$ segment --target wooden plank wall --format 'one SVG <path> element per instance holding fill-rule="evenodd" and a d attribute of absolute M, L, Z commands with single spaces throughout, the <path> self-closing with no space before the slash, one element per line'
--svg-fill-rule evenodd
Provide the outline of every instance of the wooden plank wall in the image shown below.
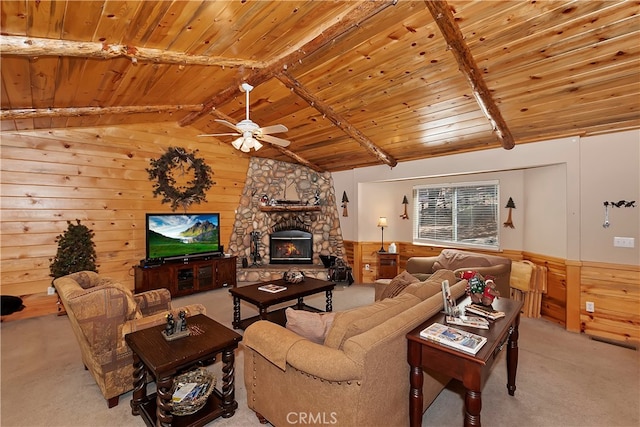
<path fill-rule="evenodd" d="M 640 267 L 612 264 L 570 262 L 566 260 L 533 253 L 509 250 L 505 250 L 500 254 L 513 260 L 527 260 L 547 268 L 547 281 L 548 291 L 542 298 L 541 314 L 543 318 L 561 325 L 569 330 L 579 331 L 571 325 L 579 323 L 581 331 L 593 336 L 637 346 L 640 341 Z M 377 252 L 380 246 L 379 242 L 349 242 L 355 257 L 353 261 L 354 273 L 357 283 L 369 283 L 376 280 L 377 272 Z M 443 248 L 438 247 L 415 245 L 409 242 L 396 243 L 400 254 L 400 270 L 404 269 L 409 258 L 415 256 L 437 256 Z M 594 301 L 596 308 L 595 313 L 586 313 L 585 308 L 585 301 Z M 570 285 L 576 291 L 574 297 L 568 290 Z M 368 271 L 363 267 L 368 263 L 372 268 Z M 568 283 L 571 279 L 578 283 Z M 577 301 L 567 299 L 573 297 Z"/>
<path fill-rule="evenodd" d="M 615 341 L 619 341 L 636 347 L 640 346 L 640 267 L 600 263 L 584 262 L 581 269 L 580 319 L 581 323 L 581 331 L 589 335 Z M 594 302 L 595 310 L 592 314 L 586 311 L 586 301 Z"/>
<path fill-rule="evenodd" d="M 49 264 L 57 249 L 55 238 L 67 228 L 67 221 L 79 219 L 94 232 L 99 272 L 118 280 L 133 288 L 133 266 L 145 257 L 145 212 L 171 212 L 170 206 L 153 197 L 153 186 L 146 171 L 150 160 L 159 158 L 169 146 L 198 149 L 198 155 L 213 168 L 215 185 L 207 192 L 207 204 L 193 205 L 189 212 L 221 212 L 221 242 L 227 245 L 235 217 L 235 213 L 245 181 L 249 158 L 214 138 L 197 138 L 197 130 L 168 125 L 131 125 L 97 128 L 74 128 L 62 130 L 2 132 L 1 197 L 1 293 L 12 295 L 26 295 L 45 292 L 50 284 Z"/>

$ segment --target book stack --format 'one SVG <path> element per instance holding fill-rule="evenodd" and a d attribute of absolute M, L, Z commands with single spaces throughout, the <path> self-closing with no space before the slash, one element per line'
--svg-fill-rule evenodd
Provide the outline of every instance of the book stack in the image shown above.
<path fill-rule="evenodd" d="M 479 304 L 472 303 L 464 307 L 465 313 L 466 314 L 480 316 L 492 320 L 496 320 L 505 316 L 504 312 L 496 310 L 489 306 L 486 306 Z"/>
<path fill-rule="evenodd" d="M 420 332 L 420 336 L 428 340 L 433 341 L 448 347 L 453 348 L 471 354 L 475 355 L 486 342 L 487 338 L 460 329 L 438 323 L 434 323 Z"/>
<path fill-rule="evenodd" d="M 453 324 L 463 326 L 467 326 L 476 328 L 481 329 L 489 329 L 489 321 L 483 317 L 477 316 L 473 316 L 462 315 L 458 316 L 446 316 L 445 319 L 448 324 Z"/>

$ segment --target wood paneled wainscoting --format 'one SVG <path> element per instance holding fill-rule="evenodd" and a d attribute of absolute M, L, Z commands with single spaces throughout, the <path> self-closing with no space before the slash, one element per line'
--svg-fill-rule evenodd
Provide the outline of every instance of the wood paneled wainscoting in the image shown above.
<path fill-rule="evenodd" d="M 602 263 L 582 262 L 580 278 L 580 299 L 579 304 L 580 330 L 588 335 L 627 344 L 636 348 L 640 348 L 640 267 L 636 266 Z M 586 301 L 593 302 L 595 310 L 591 313 L 586 311 Z"/>
<path fill-rule="evenodd" d="M 638 347 L 640 342 L 640 267 L 636 266 L 574 261 L 521 251 L 505 250 L 499 254 L 515 261 L 527 260 L 547 268 L 547 293 L 542 296 L 541 314 L 543 318 L 561 325 L 571 332 L 583 332 L 591 336 Z M 376 254 L 380 246 L 380 242 L 365 242 L 345 241 L 349 261 L 352 266 L 356 283 L 369 283 L 375 281 L 377 274 L 377 259 Z M 443 248 L 439 247 L 415 245 L 407 242 L 396 243 L 400 257 L 400 270 L 405 269 L 408 258 L 415 256 L 437 256 Z M 595 303 L 595 313 L 586 313 L 585 304 L 587 300 Z M 370 270 L 365 269 L 366 264 L 370 264 Z"/>

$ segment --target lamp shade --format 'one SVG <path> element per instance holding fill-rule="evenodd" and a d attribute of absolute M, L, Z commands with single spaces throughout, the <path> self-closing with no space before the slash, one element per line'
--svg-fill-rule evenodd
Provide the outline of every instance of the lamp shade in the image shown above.
<path fill-rule="evenodd" d="M 385 217 L 379 217 L 377 225 L 379 227 L 387 227 L 387 218 Z"/>

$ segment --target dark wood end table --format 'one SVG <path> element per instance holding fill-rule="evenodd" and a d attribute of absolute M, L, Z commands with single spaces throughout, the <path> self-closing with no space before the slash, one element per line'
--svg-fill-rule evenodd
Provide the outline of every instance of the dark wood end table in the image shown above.
<path fill-rule="evenodd" d="M 326 292 L 326 312 L 332 311 L 332 292 L 335 287 L 335 283 L 312 278 L 306 278 L 303 282 L 295 284 L 288 283 L 282 279 L 269 281 L 257 284 L 233 288 L 229 290 L 233 297 L 234 308 L 233 321 L 233 327 L 236 328 L 246 329 L 249 325 L 257 320 L 268 320 L 284 326 L 286 319 L 285 312 L 286 308 L 268 312 L 268 308 L 274 305 L 293 300 L 298 300 L 293 307 L 294 309 L 318 312 L 322 310 L 304 304 L 303 297 L 315 294 L 322 292 Z M 258 308 L 259 315 L 246 319 L 241 319 L 240 308 L 240 303 L 241 299 L 254 305 Z M 264 284 L 273 284 L 288 287 L 283 292 L 271 293 L 257 289 Z"/>
<path fill-rule="evenodd" d="M 234 368 L 234 352 L 242 338 L 239 334 L 202 314 L 186 318 L 191 335 L 169 342 L 161 335 L 166 326 L 161 325 L 137 331 L 126 335 L 125 340 L 133 352 L 134 378 L 134 389 L 131 403 L 133 415 L 141 415 L 148 426 L 201 426 L 220 416 L 227 418 L 233 416 L 239 404 L 235 401 Z M 208 401 L 202 409 L 192 415 L 176 416 L 171 415 L 171 394 L 174 376 L 198 365 L 204 365 L 212 363 L 220 352 L 223 364 L 222 392 L 215 388 Z M 147 396 L 147 372 L 155 378 L 157 393 Z"/>
<path fill-rule="evenodd" d="M 518 360 L 518 342 L 520 313 L 524 302 L 501 298 L 493 302 L 493 309 L 505 312 L 505 317 L 492 322 L 489 330 L 485 330 L 455 325 L 451 326 L 487 337 L 487 341 L 476 355 L 467 354 L 421 338 L 419 334 L 424 329 L 434 323 L 446 324 L 443 313 L 437 314 L 407 334 L 408 344 L 408 360 L 410 367 L 410 390 L 409 394 L 410 410 L 410 426 L 419 427 L 422 423 L 423 396 L 422 391 L 424 377 L 423 368 L 429 368 L 461 381 L 466 389 L 464 404 L 465 412 L 464 426 L 481 426 L 480 415 L 482 406 L 481 395 L 483 385 L 498 354 L 507 343 L 507 372 L 508 376 L 507 387 L 509 395 L 514 396 L 516 388 L 515 382 Z M 463 306 L 471 303 L 467 296 L 458 305 Z"/>

